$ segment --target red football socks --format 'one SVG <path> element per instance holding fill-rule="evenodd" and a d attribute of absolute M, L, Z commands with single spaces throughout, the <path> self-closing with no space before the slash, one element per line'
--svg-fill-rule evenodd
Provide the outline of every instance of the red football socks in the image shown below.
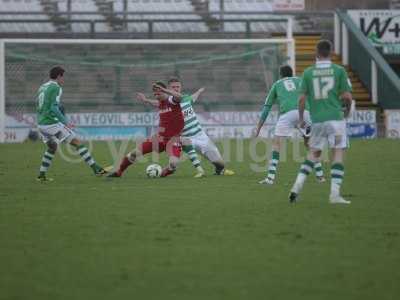
<path fill-rule="evenodd" d="M 174 173 L 175 171 L 176 170 L 171 170 L 167 167 L 165 168 L 164 169 L 161 174 L 161 177 L 166 177 Z"/>
<path fill-rule="evenodd" d="M 127 157 L 126 157 L 125 156 L 121 163 L 118 171 L 117 172 L 117 173 L 120 177 L 123 173 L 132 163 Z"/>

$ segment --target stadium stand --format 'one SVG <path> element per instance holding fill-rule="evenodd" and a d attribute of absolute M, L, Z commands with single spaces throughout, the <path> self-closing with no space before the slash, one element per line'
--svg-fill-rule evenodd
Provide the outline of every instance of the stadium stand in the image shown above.
<path fill-rule="evenodd" d="M 149 83 L 156 78 L 166 78 L 172 74 L 178 74 L 185 78 L 186 88 L 192 92 L 201 85 L 207 86 L 207 99 L 200 104 L 206 110 L 210 104 L 215 111 L 219 107 L 223 109 L 254 109 L 265 96 L 266 88 L 264 74 L 259 72 L 260 58 L 227 61 L 222 64 L 185 66 L 173 65 L 159 69 L 149 69 L 145 67 L 117 67 L 119 65 L 99 67 L 74 62 L 68 63 L 68 79 L 66 84 L 68 108 L 73 110 L 78 106 L 80 111 L 85 109 L 89 111 L 94 108 L 99 111 L 118 110 L 132 109 L 136 111 L 145 108 L 139 105 L 132 107 L 132 96 L 135 91 L 149 91 Z M 101 63 L 106 56 L 107 63 L 115 61 L 127 64 L 140 62 L 156 61 L 158 55 L 162 53 L 163 60 L 169 61 L 168 56 L 170 52 L 168 46 L 163 46 L 163 51 L 149 51 L 148 47 L 139 52 L 137 46 L 122 45 L 118 47 L 118 52 L 111 46 L 96 47 L 96 57 L 93 57 L 92 47 L 69 46 L 67 50 L 55 44 L 48 52 L 46 56 L 50 58 L 64 57 Z M 28 109 L 33 106 L 32 97 L 37 87 L 37 82 L 29 80 L 32 74 L 41 74 L 44 78 L 48 67 L 47 64 L 37 62 L 33 60 L 29 63 L 22 63 L 19 59 L 7 64 L 8 69 L 18 69 L 18 72 L 10 72 L 18 76 L 7 78 L 7 97 L 13 105 L 22 105 Z M 301 74 L 314 60 L 314 50 L 320 36 L 296 36 L 296 64 L 297 74 Z M 357 75 L 347 68 L 354 88 L 354 96 L 358 107 L 373 107 L 369 93 L 363 85 Z M 203 53 L 200 48 L 198 52 L 192 50 L 189 57 L 185 49 L 175 48 L 174 53 L 183 60 L 197 57 Z M 24 53 L 43 53 L 40 45 L 31 45 L 24 48 Z M 334 55 L 334 62 L 341 64 L 341 58 Z M 235 47 L 226 46 L 226 52 L 235 51 Z M 218 48 L 219 53 L 224 52 L 223 48 Z M 120 53 L 124 53 L 123 61 L 120 57 Z M 214 55 L 210 48 L 210 56 Z"/>
<path fill-rule="evenodd" d="M 390 3 L 390 8 L 393 9 L 400 9 L 400 1 L 398 0 L 391 0 Z"/>
<path fill-rule="evenodd" d="M 181 20 L 186 19 L 201 20 L 201 17 L 195 13 L 194 8 L 190 2 L 191 1 L 180 0 L 158 1 L 150 0 L 132 0 L 128 2 L 128 11 L 137 12 L 156 12 L 160 14 L 150 14 L 130 16 L 130 19 L 144 19 Z M 156 32 L 207 32 L 207 27 L 205 23 L 191 22 L 193 23 L 183 22 L 172 22 L 170 23 L 155 23 L 153 29 Z M 134 23 L 129 23 L 129 29 L 136 31 L 143 30 L 142 26 L 140 28 Z M 115 4 L 119 4 L 119 9 L 123 1 L 114 1 Z M 177 14 L 170 15 L 161 13 L 167 13 L 169 12 L 177 12 Z M 179 12 L 194 13 L 190 15 L 184 14 L 179 14 Z M 122 11 L 120 8 L 118 11 Z M 147 27 L 143 29 L 147 30 Z"/>
<path fill-rule="evenodd" d="M 111 34 L 118 32 L 145 33 L 149 30 L 149 21 L 153 21 L 152 31 L 158 33 L 202 33 L 211 37 L 214 32 L 235 33 L 246 31 L 246 24 L 226 21 L 231 20 L 272 19 L 277 17 L 266 13 L 271 12 L 271 0 L 224 0 L 224 23 L 219 23 L 221 9 L 219 0 L 86 0 L 0 0 L 0 12 L 27 13 L 23 15 L 14 14 L 10 15 L 1 14 L 0 18 L 4 20 L 19 18 L 47 21 L 47 23 L 0 23 L 0 32 L 85 33 L 90 31 L 91 24 L 77 22 L 77 20 L 92 21 L 103 21 L 95 24 L 95 32 L 107 32 Z M 132 90 L 145 90 L 148 82 L 146 72 L 136 69 L 112 67 L 97 69 L 85 68 L 89 72 L 86 78 L 72 76 L 76 72 L 82 72 L 81 66 L 71 64 L 69 67 L 68 100 L 71 105 L 86 105 L 90 107 L 94 105 L 106 109 L 110 106 L 124 107 L 130 101 Z M 190 82 L 213 82 L 218 79 L 215 74 L 222 74 L 226 77 L 235 76 L 239 67 L 242 71 L 241 75 L 248 79 L 235 84 L 208 84 L 209 102 L 221 103 L 223 101 L 236 105 L 247 100 L 249 106 L 259 102 L 265 95 L 265 81 L 252 72 L 258 62 L 250 61 L 244 68 L 242 63 L 233 62 L 223 68 L 214 70 L 211 76 L 207 69 L 185 70 L 185 77 L 189 83 L 187 87 L 191 90 L 196 88 L 195 83 L 192 87 Z M 17 77 L 11 78 L 7 84 L 7 96 L 11 103 L 31 103 L 33 94 L 37 84 L 27 80 L 35 67 L 45 75 L 45 68 L 35 61 L 22 68 L 18 61 L 7 64 L 7 68 L 18 68 Z M 296 36 L 296 66 L 298 75 L 314 61 L 314 48 L 321 34 L 303 36 Z M 323 27 L 322 23 L 333 18 L 322 14 L 317 16 L 295 15 L 294 32 L 305 32 L 306 27 L 312 32 Z M 354 96 L 359 107 L 368 107 L 372 106 L 369 92 L 363 85 L 357 75 L 348 69 L 354 88 Z M 278 23 L 254 22 L 251 26 L 251 32 L 265 36 L 269 34 L 280 34 L 284 32 L 283 25 Z M 56 52 L 61 56 L 74 57 L 78 55 L 89 56 L 90 53 L 78 53 L 78 49 L 63 50 L 55 47 L 47 54 L 52 58 Z M 124 55 L 127 60 L 147 59 L 143 53 L 141 58 L 132 56 L 129 46 L 125 46 Z M 115 54 L 111 48 L 106 47 L 98 53 L 99 57 L 108 57 Z M 34 53 L 37 46 L 31 45 L 26 50 Z M 334 61 L 341 64 L 340 57 L 335 56 Z M 173 74 L 177 70 L 167 70 L 166 74 Z M 400 1 L 392 1 L 391 5 L 395 7 Z M 133 14 L 124 15 L 120 13 L 126 11 Z M 190 20 L 185 22 L 173 22 L 179 20 Z M 79 14 L 68 14 L 68 12 L 79 12 Z M 168 21 L 172 22 L 157 22 L 155 20 Z M 165 75 L 160 72 L 160 79 Z M 126 20 L 137 21 L 127 23 Z M 35 12 L 43 14 L 28 14 Z"/>
<path fill-rule="evenodd" d="M 1 14 L 0 19 L 33 19 L 48 20 L 48 23 L 0 23 L 0 32 L 62 32 L 89 33 L 92 29 L 89 21 L 96 21 L 93 29 L 96 33 L 113 32 L 119 31 L 145 33 L 149 31 L 149 20 L 153 20 L 151 29 L 154 32 L 186 33 L 195 32 L 199 33 L 214 32 L 243 32 L 247 30 L 245 22 L 218 22 L 222 18 L 229 20 L 275 19 L 283 16 L 264 15 L 271 12 L 271 0 L 225 0 L 224 15 L 221 16 L 219 0 L 206 1 L 198 0 L 72 0 L 0 0 L 1 5 L 0 12 L 13 12 L 12 15 Z M 251 32 L 284 32 L 283 25 L 279 23 L 263 22 L 252 22 L 251 27 Z M 304 16 L 295 21 L 294 30 L 301 31 L 304 23 Z M 122 16 L 125 10 L 130 13 L 135 13 Z M 28 15 L 29 12 L 42 13 L 38 14 Z M 17 15 L 16 12 L 23 12 L 25 15 Z M 163 20 L 156 23 L 154 20 Z M 82 20 L 87 22 L 78 22 Z"/>
<path fill-rule="evenodd" d="M 71 11 L 83 13 L 88 12 L 99 12 L 96 4 L 94 0 L 71 0 Z M 101 20 L 105 21 L 104 16 L 100 14 L 94 15 L 84 15 L 86 14 L 72 15 L 71 18 L 73 20 Z M 83 24 L 75 23 L 71 23 L 71 30 L 75 32 L 90 32 L 90 24 L 87 23 Z M 68 0 L 61 0 L 56 2 L 59 12 L 68 12 Z M 96 23 L 95 32 L 107 32 L 111 30 L 107 23 Z"/>
<path fill-rule="evenodd" d="M 35 20 L 50 20 L 49 16 L 43 14 L 39 15 L 35 14 L 30 15 L 29 13 L 33 13 L 40 12 L 44 13 L 44 9 L 41 4 L 41 1 L 35 0 L 0 0 L 0 12 L 4 12 L 25 13 L 22 15 L 15 14 L 11 15 L 1 15 L 0 19 L 7 20 L 12 20 L 18 18 L 30 19 Z M 36 23 L 30 22 L 22 23 L 18 23 L 8 22 L 10 23 L 0 22 L 0 32 L 54 32 L 56 29 L 52 23 Z"/>
<path fill-rule="evenodd" d="M 248 11 L 255 12 L 272 12 L 272 0 L 229 0 L 224 2 L 224 10 L 230 12 L 239 12 L 244 13 Z M 209 0 L 209 7 L 211 11 L 220 11 L 220 0 Z"/>

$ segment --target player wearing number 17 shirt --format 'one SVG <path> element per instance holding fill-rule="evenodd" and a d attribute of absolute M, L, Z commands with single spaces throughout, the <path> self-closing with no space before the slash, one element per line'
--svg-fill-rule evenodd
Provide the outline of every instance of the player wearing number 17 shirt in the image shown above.
<path fill-rule="evenodd" d="M 343 156 L 348 144 L 347 138 L 345 118 L 349 115 L 352 103 L 351 84 L 346 71 L 343 67 L 332 63 L 330 59 L 332 48 L 332 44 L 326 40 L 321 40 L 317 46 L 317 60 L 315 64 L 304 71 L 301 87 L 301 95 L 299 98 L 299 113 L 300 127 L 304 126 L 305 106 L 307 101 L 310 108 L 310 113 L 312 121 L 311 134 L 309 144 L 309 152 L 306 159 L 300 169 L 295 182 L 291 190 L 289 197 L 290 202 L 296 202 L 299 194 L 303 187 L 305 181 L 321 151 L 327 143 L 332 152 L 331 179 L 331 189 L 329 199 L 330 203 L 335 204 L 348 204 L 351 202 L 343 199 L 340 192 L 344 174 Z"/>
<path fill-rule="evenodd" d="M 269 163 L 267 173 L 267 177 L 258 183 L 262 184 L 273 185 L 276 178 L 277 171 L 280 155 L 280 149 L 285 139 L 291 137 L 295 129 L 299 130 L 298 124 L 299 123 L 298 100 L 300 93 L 301 78 L 294 76 L 291 66 L 285 65 L 280 68 L 280 75 L 281 79 L 275 82 L 269 92 L 262 110 L 261 116 L 255 131 L 255 138 L 259 135 L 261 129 L 273 105 L 278 105 L 279 114 L 279 118 L 276 124 L 274 134 L 271 157 Z M 304 120 L 308 127 L 304 130 L 300 130 L 307 144 L 309 132 L 309 128 L 311 121 L 307 107 L 304 116 Z M 315 168 L 317 178 L 319 182 L 324 182 L 323 170 L 320 162 L 317 160 L 314 166 Z"/>

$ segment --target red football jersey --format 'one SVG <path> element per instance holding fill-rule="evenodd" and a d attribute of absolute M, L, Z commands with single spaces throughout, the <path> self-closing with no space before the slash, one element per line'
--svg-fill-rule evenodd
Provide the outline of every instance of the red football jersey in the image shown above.
<path fill-rule="evenodd" d="M 181 103 L 174 102 L 172 95 L 167 100 L 163 100 L 159 102 L 159 135 L 163 137 L 170 138 L 174 136 L 180 136 L 184 126 L 184 119 L 180 104 Z"/>

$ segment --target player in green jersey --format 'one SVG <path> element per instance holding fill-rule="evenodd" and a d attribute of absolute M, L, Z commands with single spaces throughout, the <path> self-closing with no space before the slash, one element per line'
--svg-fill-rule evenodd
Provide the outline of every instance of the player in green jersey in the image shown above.
<path fill-rule="evenodd" d="M 195 112 L 193 108 L 193 104 L 204 90 L 202 88 L 192 95 L 193 96 L 182 94 L 181 108 L 184 115 L 184 127 L 182 133 L 183 152 L 187 153 L 193 164 L 196 168 L 196 161 L 199 158 L 193 159 L 193 158 L 197 150 L 211 162 L 215 166 L 215 175 L 225 175 L 227 176 L 234 175 L 233 171 L 225 168 L 225 164 L 219 150 L 213 142 L 203 130 L 198 120 Z M 171 78 L 168 82 L 169 88 L 178 93 L 182 93 L 182 84 L 180 80 L 176 78 Z M 204 170 L 202 175 L 201 171 L 194 177 L 200 177 L 204 175 Z"/>
<path fill-rule="evenodd" d="M 60 67 L 55 67 L 50 70 L 49 74 L 50 80 L 42 85 L 40 87 L 36 95 L 37 99 L 37 116 L 38 128 L 44 142 L 47 146 L 47 149 L 44 154 L 42 160 L 39 173 L 38 180 L 42 182 L 47 181 L 51 181 L 52 179 L 45 177 L 56 152 L 59 143 L 65 141 L 75 147 L 79 154 L 91 168 L 95 175 L 102 175 L 106 173 L 106 171 L 98 165 L 96 164 L 89 151 L 75 136 L 65 116 L 60 109 L 60 100 L 62 93 L 62 86 L 64 83 L 64 69 Z"/>
<path fill-rule="evenodd" d="M 182 95 L 181 107 L 185 122 L 183 131 L 182 136 L 182 149 L 189 158 L 192 164 L 197 171 L 197 174 L 193 177 L 200 178 L 204 176 L 205 172 L 202 166 L 201 167 L 201 162 L 194 147 L 191 142 L 191 140 L 184 137 L 198 133 L 201 129 L 200 125 L 196 118 L 191 121 L 187 124 L 188 117 L 193 116 L 194 112 L 191 104 L 197 101 L 197 100 L 204 91 L 204 88 L 201 88 L 191 95 L 185 94 Z M 178 79 L 174 78 L 171 78 L 168 83 L 171 90 L 174 86 L 176 90 L 182 90 L 175 87 L 180 83 Z M 192 127 L 191 128 L 188 133 L 188 127 Z"/>
<path fill-rule="evenodd" d="M 255 130 L 255 138 L 259 135 L 261 129 L 266 120 L 273 105 L 278 105 L 279 111 L 279 118 L 276 124 L 274 134 L 271 157 L 268 166 L 267 177 L 258 183 L 272 185 L 276 177 L 278 164 L 280 157 L 280 148 L 286 138 L 291 137 L 295 128 L 298 128 L 299 119 L 298 106 L 298 101 L 301 78 L 293 76 L 293 71 L 291 67 L 287 65 L 280 67 L 280 75 L 281 79 L 274 83 L 269 92 L 264 105 L 259 121 Z M 319 161 L 315 163 L 315 170 L 318 181 L 324 182 L 325 180 L 321 163 Z M 308 111 L 306 109 L 304 116 L 306 122 L 310 127 L 311 121 Z M 307 143 L 308 137 L 308 130 L 300 130 Z"/>
<path fill-rule="evenodd" d="M 332 151 L 331 180 L 330 203 L 347 204 L 351 202 L 342 198 L 340 191 L 344 173 L 343 156 L 348 144 L 346 130 L 346 124 L 345 119 L 349 115 L 352 103 L 351 84 L 346 71 L 343 67 L 332 63 L 330 59 L 331 55 L 332 44 L 326 40 L 321 40 L 317 46 L 317 59 L 316 64 L 308 68 L 304 72 L 301 87 L 302 94 L 299 99 L 299 111 L 300 127 L 304 127 L 305 123 L 304 114 L 306 103 L 307 102 L 310 108 L 310 112 L 312 123 L 309 145 L 310 150 L 305 161 L 302 165 L 290 193 L 289 198 L 290 202 L 296 202 L 299 194 L 302 189 L 307 176 L 311 171 L 323 148 L 326 143 Z"/>

